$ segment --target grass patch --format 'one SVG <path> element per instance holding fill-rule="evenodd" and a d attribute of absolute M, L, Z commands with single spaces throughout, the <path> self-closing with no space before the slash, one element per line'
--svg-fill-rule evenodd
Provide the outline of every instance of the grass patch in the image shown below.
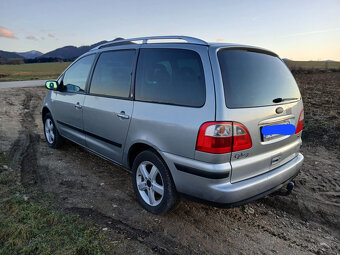
<path fill-rule="evenodd" d="M 13 197 L 0 205 L 0 213 L 1 217 L 0 224 L 0 254 L 99 254 L 108 253 L 108 249 L 104 246 L 107 241 L 105 236 L 99 232 L 97 228 L 80 223 L 78 218 L 75 216 L 64 215 L 58 212 L 55 212 L 40 205 L 35 202 L 25 201 L 23 198 Z"/>
<path fill-rule="evenodd" d="M 46 197 L 33 199 L 23 195 L 25 191 L 18 181 L 20 176 L 14 171 L 6 167 L 7 163 L 4 153 L 0 153 L 0 255 L 15 254 L 108 254 L 114 252 L 114 246 L 103 232 L 92 224 L 88 223 L 83 223 L 78 216 L 70 215 L 55 210 L 48 204 L 52 201 L 46 202 Z"/>
<path fill-rule="evenodd" d="M 35 63 L 15 65 L 0 65 L 0 81 L 14 81 L 25 80 L 46 79 L 55 79 L 65 70 L 67 66 L 69 66 L 70 62 L 54 62 L 52 63 Z"/>
<path fill-rule="evenodd" d="M 2 152 L 0 152 L 0 163 L 1 165 L 6 164 L 7 164 L 7 160 L 4 153 Z"/>

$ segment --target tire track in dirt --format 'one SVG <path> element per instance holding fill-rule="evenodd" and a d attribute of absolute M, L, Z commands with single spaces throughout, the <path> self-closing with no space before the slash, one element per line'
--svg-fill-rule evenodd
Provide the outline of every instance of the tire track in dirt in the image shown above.
<path fill-rule="evenodd" d="M 167 237 L 162 235 L 156 236 L 153 232 L 149 231 L 142 230 L 134 227 L 127 223 L 107 216 L 99 212 L 89 208 L 83 208 L 71 207 L 64 210 L 66 211 L 78 214 L 81 218 L 85 219 L 89 219 L 104 227 L 107 227 L 115 231 L 115 232 L 123 235 L 127 238 L 137 241 L 143 245 L 147 246 L 149 248 L 154 252 L 161 254 L 169 255 L 174 254 L 200 254 Z"/>
<path fill-rule="evenodd" d="M 12 162 L 14 162 L 20 167 L 21 175 L 21 183 L 25 186 L 29 185 L 33 185 L 39 183 L 37 170 L 38 168 L 36 150 L 37 152 L 37 146 L 40 139 L 39 135 L 27 132 L 27 133 L 20 135 L 14 142 L 9 152 L 9 156 Z"/>
<path fill-rule="evenodd" d="M 37 148 L 40 142 L 40 136 L 33 132 L 35 125 L 34 112 L 37 107 L 40 100 L 36 100 L 32 102 L 33 95 L 30 91 L 24 90 L 25 98 L 22 104 L 22 108 L 20 112 L 20 123 L 22 128 L 22 132 L 13 143 L 10 149 L 9 153 L 9 157 L 13 163 L 20 167 L 21 175 L 21 183 L 24 185 L 30 185 L 37 184 L 39 181 L 37 169 L 38 169 L 37 156 Z"/>
<path fill-rule="evenodd" d="M 243 228 L 252 229 L 258 232 L 263 232 L 267 233 L 275 238 L 279 239 L 283 241 L 288 245 L 294 246 L 304 252 L 309 251 L 307 252 L 315 253 L 315 250 L 314 250 L 304 242 L 300 240 L 295 237 L 291 238 L 291 235 L 284 229 L 277 228 L 276 226 L 268 225 L 268 222 L 264 221 L 260 221 L 253 216 L 255 215 L 247 215 L 246 213 L 242 213 L 242 211 L 247 211 L 246 210 L 231 211 L 231 214 L 226 215 L 230 221 L 234 221 L 238 222 L 239 227 Z M 259 202 L 256 202 L 257 204 L 243 206 L 246 208 L 250 206 L 255 206 L 256 210 L 261 212 L 261 204 L 258 208 Z"/>

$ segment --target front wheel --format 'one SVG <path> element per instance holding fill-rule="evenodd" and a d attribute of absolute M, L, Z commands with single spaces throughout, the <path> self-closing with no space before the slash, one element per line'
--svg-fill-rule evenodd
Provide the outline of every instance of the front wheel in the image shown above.
<path fill-rule="evenodd" d="M 49 113 L 47 113 L 44 117 L 44 133 L 46 141 L 50 147 L 55 148 L 59 148 L 62 143 L 62 138 L 59 133 L 56 127 L 51 114 Z"/>
<path fill-rule="evenodd" d="M 143 151 L 135 158 L 132 169 L 132 181 L 134 190 L 140 204 L 148 211 L 155 214 L 164 214 L 172 208 L 178 203 L 178 196 L 172 179 L 170 173 L 165 164 L 156 154 L 150 151 Z"/>

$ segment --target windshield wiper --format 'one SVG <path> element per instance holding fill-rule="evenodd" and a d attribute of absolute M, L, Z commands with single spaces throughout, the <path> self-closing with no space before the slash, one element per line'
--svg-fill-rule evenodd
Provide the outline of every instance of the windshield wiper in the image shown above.
<path fill-rule="evenodd" d="M 298 100 L 298 98 L 276 98 L 272 101 L 275 103 L 279 103 L 285 101 Z"/>

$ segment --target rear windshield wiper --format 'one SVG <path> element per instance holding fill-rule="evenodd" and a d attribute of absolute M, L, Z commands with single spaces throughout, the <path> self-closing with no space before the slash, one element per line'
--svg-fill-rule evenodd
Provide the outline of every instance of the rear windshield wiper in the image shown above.
<path fill-rule="evenodd" d="M 300 98 L 276 98 L 272 101 L 275 103 L 279 103 L 285 101 L 297 100 Z"/>

